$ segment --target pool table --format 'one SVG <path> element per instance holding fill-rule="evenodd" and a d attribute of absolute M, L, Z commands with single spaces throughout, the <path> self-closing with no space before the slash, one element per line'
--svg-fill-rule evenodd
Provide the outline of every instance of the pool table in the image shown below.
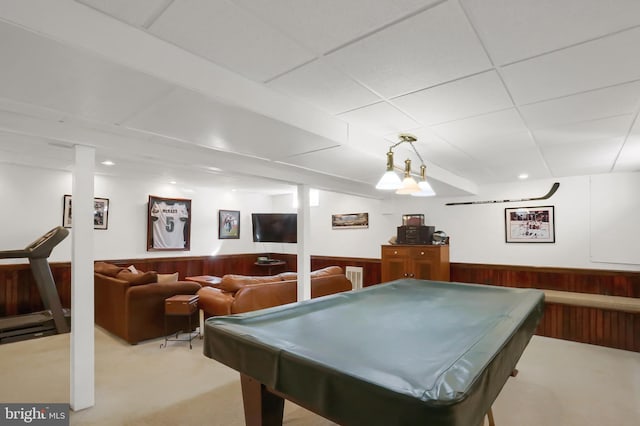
<path fill-rule="evenodd" d="M 486 414 L 512 372 L 535 330 L 543 312 L 544 296 L 542 291 L 411 279 L 402 279 L 363 289 L 243 314 L 209 318 L 205 325 L 204 354 L 240 372 L 247 425 L 281 425 L 285 398 L 341 425 L 391 426 L 396 425 L 470 426 L 481 425 Z"/>

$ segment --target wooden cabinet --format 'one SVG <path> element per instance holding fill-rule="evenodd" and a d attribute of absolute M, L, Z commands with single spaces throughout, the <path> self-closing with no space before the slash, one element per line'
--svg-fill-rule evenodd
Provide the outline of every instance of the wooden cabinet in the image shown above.
<path fill-rule="evenodd" d="M 450 275 L 449 250 L 449 245 L 382 245 L 382 253 L 381 272 L 382 282 L 390 281 L 403 278 L 410 278 L 434 280 L 439 281 L 450 281 Z"/>

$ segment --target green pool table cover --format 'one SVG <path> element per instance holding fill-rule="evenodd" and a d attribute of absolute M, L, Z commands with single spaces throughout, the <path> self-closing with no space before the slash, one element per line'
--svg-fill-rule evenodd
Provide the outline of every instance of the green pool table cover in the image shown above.
<path fill-rule="evenodd" d="M 354 291 L 248 313 L 207 319 L 205 327 L 204 354 L 285 394 L 307 408 L 343 425 L 447 425 L 474 426 L 479 424 L 504 385 L 533 334 L 543 313 L 544 297 L 542 291 L 408 279 L 403 279 Z"/>

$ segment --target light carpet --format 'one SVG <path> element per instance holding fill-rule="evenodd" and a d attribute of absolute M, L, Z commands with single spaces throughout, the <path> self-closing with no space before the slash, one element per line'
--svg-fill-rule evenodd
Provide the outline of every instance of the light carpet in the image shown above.
<path fill-rule="evenodd" d="M 168 348 L 160 348 L 163 338 L 131 346 L 96 327 L 95 407 L 71 413 L 71 425 L 193 425 L 242 426 L 244 422 L 238 373 L 202 355 L 202 340 L 194 339 L 192 351 L 184 342 L 169 342 Z M 534 336 L 518 365 L 519 373 L 516 378 L 510 378 L 492 408 L 497 426 L 531 426 L 550 425 L 569 426 L 602 425 L 635 426 L 640 424 L 640 354 L 631 352 Z M 3 371 L 0 389 L 0 402 L 41 403 L 69 402 L 69 334 L 0 345 L 0 365 Z M 287 401 L 285 405 L 285 426 L 326 426 L 332 423 Z"/>

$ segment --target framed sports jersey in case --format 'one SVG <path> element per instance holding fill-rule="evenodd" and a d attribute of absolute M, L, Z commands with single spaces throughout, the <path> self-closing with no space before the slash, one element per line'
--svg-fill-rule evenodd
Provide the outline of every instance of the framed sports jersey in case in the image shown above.
<path fill-rule="evenodd" d="M 159 197 L 150 195 L 148 203 L 147 251 L 164 250 L 190 250 L 191 200 L 185 199 Z"/>

